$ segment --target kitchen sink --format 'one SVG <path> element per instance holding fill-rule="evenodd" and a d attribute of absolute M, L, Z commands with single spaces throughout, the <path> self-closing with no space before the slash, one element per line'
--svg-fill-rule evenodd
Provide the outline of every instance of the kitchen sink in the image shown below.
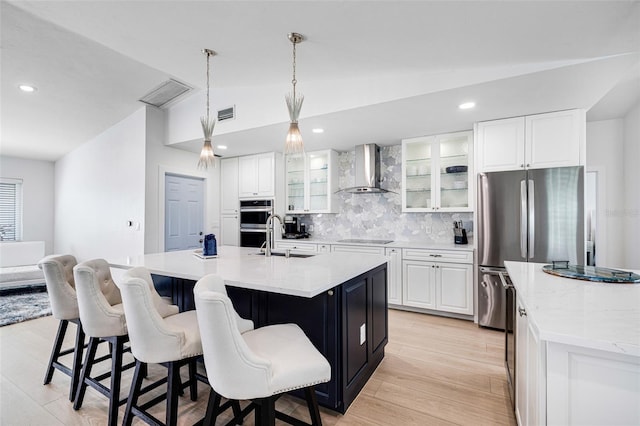
<path fill-rule="evenodd" d="M 315 254 L 292 253 L 291 253 L 290 252 L 289 257 L 294 258 L 307 258 L 315 256 Z M 271 251 L 271 256 L 275 256 L 286 257 L 286 253 L 284 252 L 275 252 Z M 265 256 L 265 252 L 259 252 L 253 254 L 257 255 Z"/>

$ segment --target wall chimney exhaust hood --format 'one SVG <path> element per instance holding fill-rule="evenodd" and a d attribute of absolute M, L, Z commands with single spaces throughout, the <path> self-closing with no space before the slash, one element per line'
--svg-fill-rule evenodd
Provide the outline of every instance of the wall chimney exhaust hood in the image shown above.
<path fill-rule="evenodd" d="M 380 148 L 374 144 L 365 144 L 355 146 L 355 186 L 343 189 L 337 192 L 345 192 L 357 194 L 388 193 L 389 191 L 380 187 Z"/>

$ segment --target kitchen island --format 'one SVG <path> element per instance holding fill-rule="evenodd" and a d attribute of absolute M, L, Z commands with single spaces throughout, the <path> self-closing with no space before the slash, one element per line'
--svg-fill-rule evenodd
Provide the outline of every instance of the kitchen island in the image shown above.
<path fill-rule="evenodd" d="M 563 425 L 597 424 L 620 425 L 640 424 L 640 284 L 618 284 L 583 281 L 553 276 L 542 271 L 543 263 L 504 262 L 516 290 L 516 416 L 521 426 L 536 424 Z"/>
<path fill-rule="evenodd" d="M 369 255 L 346 253 L 328 253 L 302 257 L 297 252 L 288 257 L 276 255 L 266 257 L 258 253 L 257 249 L 221 246 L 216 258 L 204 259 L 197 257 L 193 250 L 151 254 L 110 261 L 112 267 L 126 269 L 142 265 L 153 273 L 154 283 L 162 296 L 170 296 L 182 311 L 194 309 L 193 288 L 197 280 L 208 274 L 215 274 L 223 278 L 234 306 L 241 316 L 253 320 L 256 327 L 289 322 L 298 324 L 331 365 L 332 377 L 330 382 L 316 386 L 317 401 L 325 407 L 344 413 L 382 360 L 388 335 L 387 294 L 387 257 L 380 255 Z"/>

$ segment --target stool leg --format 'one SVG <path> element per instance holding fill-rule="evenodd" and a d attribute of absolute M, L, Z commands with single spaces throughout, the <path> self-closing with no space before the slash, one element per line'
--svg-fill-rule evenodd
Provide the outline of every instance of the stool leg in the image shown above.
<path fill-rule="evenodd" d="M 178 399 L 179 390 L 182 386 L 180 375 L 180 368 L 178 362 L 170 362 L 168 365 L 167 399 L 166 406 L 166 426 L 175 426 L 177 423 Z"/>
<path fill-rule="evenodd" d="M 73 402 L 76 393 L 79 381 L 80 374 L 82 363 L 82 358 L 84 347 L 85 334 L 80 321 L 78 320 L 76 323 L 77 328 L 76 333 L 76 337 L 72 370 L 72 379 L 71 388 L 69 396 L 69 400 Z"/>
<path fill-rule="evenodd" d="M 231 403 L 234 419 L 236 419 L 236 423 L 239 425 L 243 424 L 243 419 L 241 416 L 242 412 L 241 407 L 238 400 L 233 400 Z"/>
<path fill-rule="evenodd" d="M 137 402 L 142 384 L 146 368 L 146 364 L 136 360 L 136 365 L 133 380 L 130 391 L 127 403 L 123 421 L 123 426 L 131 426 L 133 418 L 132 411 L 133 407 L 137 406 Z"/>
<path fill-rule="evenodd" d="M 265 426 L 275 426 L 275 397 L 270 397 L 261 399 L 257 405 L 256 410 L 256 425 Z"/>
<path fill-rule="evenodd" d="M 221 400 L 221 396 L 211 388 L 208 401 L 205 418 L 204 419 L 204 425 L 215 425 L 220 405 Z"/>
<path fill-rule="evenodd" d="M 58 361 L 58 359 L 61 349 L 68 324 L 68 320 L 60 320 L 58 329 L 50 357 L 43 385 L 49 384 L 52 378 L 54 372 L 54 368 L 53 364 Z"/>
<path fill-rule="evenodd" d="M 195 359 L 189 361 L 188 366 L 189 375 L 190 389 L 190 395 L 191 401 L 197 401 L 197 387 L 196 370 L 197 368 Z"/>
<path fill-rule="evenodd" d="M 308 408 L 311 420 L 311 424 L 314 426 L 321 426 L 322 424 L 318 405 L 315 391 L 313 386 L 304 389 Z"/>
<path fill-rule="evenodd" d="M 124 341 L 122 336 L 117 336 L 112 344 L 110 340 L 110 345 L 112 350 L 111 355 L 112 362 L 109 407 L 108 424 L 111 426 L 116 426 L 117 424 L 121 380 L 122 364 Z"/>
<path fill-rule="evenodd" d="M 83 400 L 86 390 L 87 385 L 86 380 L 89 376 L 93 365 L 97 348 L 99 341 L 99 339 L 91 337 L 89 341 L 89 345 L 87 351 L 81 373 L 76 394 L 74 401 L 73 408 L 74 410 L 78 410 L 82 405 Z"/>

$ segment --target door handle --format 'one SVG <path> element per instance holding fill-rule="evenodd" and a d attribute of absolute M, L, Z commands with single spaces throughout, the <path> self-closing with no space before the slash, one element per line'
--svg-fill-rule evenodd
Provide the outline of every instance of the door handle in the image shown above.
<path fill-rule="evenodd" d="M 528 252 L 530 259 L 534 258 L 535 238 L 535 189 L 534 180 L 530 179 L 528 181 L 528 196 L 529 200 L 528 204 L 529 214 L 529 232 L 528 239 L 529 243 Z"/>
<path fill-rule="evenodd" d="M 199 239 L 199 243 L 203 243 L 203 239 Z"/>
<path fill-rule="evenodd" d="M 520 203 L 520 243 L 521 257 L 526 259 L 527 255 L 527 202 L 526 185 L 525 180 L 521 180 L 520 185 L 520 196 L 521 194 Z"/>

